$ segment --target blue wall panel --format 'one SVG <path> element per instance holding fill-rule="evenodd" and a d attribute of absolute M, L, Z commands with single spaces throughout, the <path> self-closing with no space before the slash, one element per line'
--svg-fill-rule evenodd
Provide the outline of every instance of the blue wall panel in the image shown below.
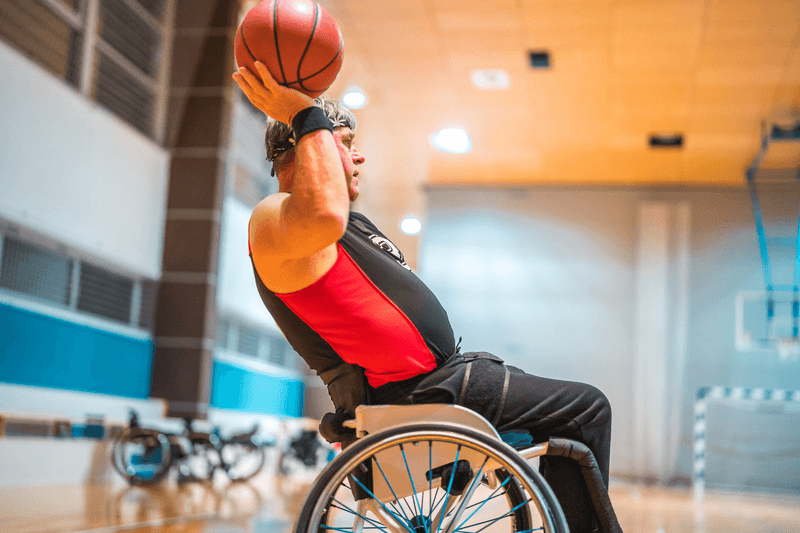
<path fill-rule="evenodd" d="M 217 408 L 248 412 L 297 417 L 302 416 L 303 398 L 303 382 L 299 380 L 264 374 L 221 361 L 215 361 L 213 367 L 211 398 L 211 405 Z"/>
<path fill-rule="evenodd" d="M 0 382 L 23 385 L 39 386 L 136 398 L 149 398 L 154 344 L 149 340 L 129 337 L 62 320 L 0 303 Z"/>

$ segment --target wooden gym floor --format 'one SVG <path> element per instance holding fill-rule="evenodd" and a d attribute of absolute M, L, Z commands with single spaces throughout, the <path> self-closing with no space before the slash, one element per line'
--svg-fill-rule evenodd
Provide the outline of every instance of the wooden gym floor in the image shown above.
<path fill-rule="evenodd" d="M 311 481 L 311 476 L 277 477 L 266 467 L 264 472 L 248 484 L 233 484 L 218 478 L 213 485 L 187 484 L 180 488 L 168 481 L 155 489 L 131 488 L 118 479 L 106 485 L 17 487 L 0 489 L 0 533 L 44 533 L 69 532 L 116 533 L 289 533 L 294 517 Z M 800 532 L 800 496 L 782 496 L 710 490 L 701 506 L 695 504 L 692 491 L 687 488 L 650 487 L 613 480 L 610 493 L 625 533 L 728 533 L 743 532 L 788 533 Z"/>

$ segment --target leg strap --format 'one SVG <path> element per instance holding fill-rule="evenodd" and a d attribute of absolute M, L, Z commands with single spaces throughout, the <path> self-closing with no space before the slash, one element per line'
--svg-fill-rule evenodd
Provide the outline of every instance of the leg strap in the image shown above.
<path fill-rule="evenodd" d="M 494 418 L 491 422 L 493 426 L 497 427 L 500 421 L 505 405 L 506 400 L 508 393 L 510 378 L 510 373 L 507 367 L 504 366 L 505 375 L 504 378 L 504 382 L 501 396 L 500 400 L 496 414 Z"/>

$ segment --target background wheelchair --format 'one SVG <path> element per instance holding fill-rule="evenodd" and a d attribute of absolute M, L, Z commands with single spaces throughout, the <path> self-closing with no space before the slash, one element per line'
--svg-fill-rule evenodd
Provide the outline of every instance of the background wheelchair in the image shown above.
<path fill-rule="evenodd" d="M 358 406 L 355 420 L 345 423 L 355 429 L 359 439 L 333 460 L 318 476 L 299 512 L 295 526 L 296 533 L 349 532 L 433 533 L 526 532 L 567 533 L 568 528 L 564 515 L 550 487 L 528 461 L 544 454 L 567 456 L 581 462 L 603 531 L 621 532 L 591 452 L 583 444 L 563 439 L 551 439 L 548 443 L 528 444 L 518 451 L 508 445 L 486 419 L 471 410 L 455 405 L 429 404 L 406 406 Z"/>

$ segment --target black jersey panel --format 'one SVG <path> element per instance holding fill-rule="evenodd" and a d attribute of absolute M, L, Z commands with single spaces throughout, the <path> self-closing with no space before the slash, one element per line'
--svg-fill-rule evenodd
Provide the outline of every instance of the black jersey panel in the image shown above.
<path fill-rule="evenodd" d="M 339 242 L 356 263 L 375 285 L 405 313 L 420 333 L 439 364 L 448 359 L 455 351 L 455 338 L 447 313 L 431 290 L 406 266 L 401 253 L 363 214 L 351 212 L 348 230 Z"/>

